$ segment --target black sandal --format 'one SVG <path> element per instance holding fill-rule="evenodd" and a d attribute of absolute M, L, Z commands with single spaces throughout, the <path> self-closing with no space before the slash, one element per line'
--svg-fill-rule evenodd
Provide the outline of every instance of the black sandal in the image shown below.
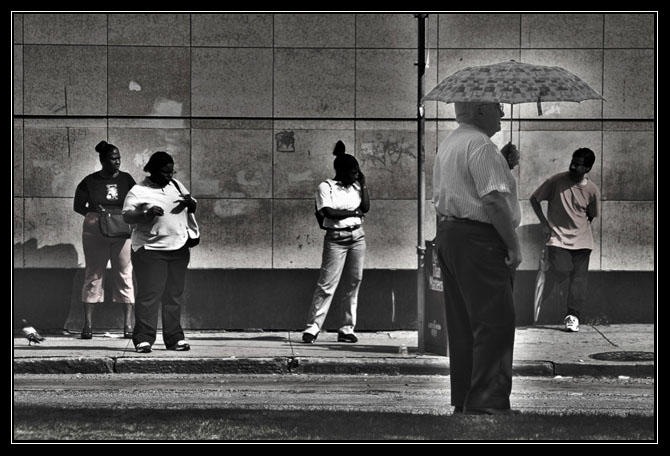
<path fill-rule="evenodd" d="M 93 335 L 92 330 L 90 327 L 84 327 L 82 330 L 81 335 L 81 339 L 92 339 Z"/>

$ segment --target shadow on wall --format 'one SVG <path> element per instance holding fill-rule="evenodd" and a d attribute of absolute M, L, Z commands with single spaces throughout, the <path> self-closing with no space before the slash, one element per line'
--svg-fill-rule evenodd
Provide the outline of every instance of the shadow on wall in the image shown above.
<path fill-rule="evenodd" d="M 30 265 L 30 267 L 38 267 L 75 268 L 79 267 L 78 255 L 74 245 L 70 244 L 47 245 L 38 248 L 38 243 L 37 239 L 30 239 L 24 243 L 14 243 L 14 253 L 20 255 L 22 249 L 24 265 Z"/>
<path fill-rule="evenodd" d="M 13 247 L 14 258 L 20 258 L 23 266 L 30 266 L 26 268 L 14 269 L 13 273 L 12 306 L 14 327 L 20 327 L 19 321 L 24 318 L 36 327 L 46 329 L 60 329 L 65 321 L 69 308 L 69 300 L 72 276 L 78 265 L 78 255 L 74 245 L 70 244 L 47 245 L 42 247 L 38 247 L 38 240 L 32 238 L 23 243 L 15 243 Z"/>
<path fill-rule="evenodd" d="M 542 228 L 540 222 L 535 224 L 530 224 L 522 225 L 517 229 L 517 233 L 520 239 L 522 239 L 527 252 L 536 252 L 536 256 L 538 257 L 545 244 L 542 232 Z"/>

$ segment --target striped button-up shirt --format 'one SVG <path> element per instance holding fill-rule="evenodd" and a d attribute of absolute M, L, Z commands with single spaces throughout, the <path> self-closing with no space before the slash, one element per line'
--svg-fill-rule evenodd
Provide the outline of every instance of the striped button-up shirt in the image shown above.
<path fill-rule="evenodd" d="M 505 159 L 497 147 L 484 132 L 472 125 L 461 123 L 458 128 L 440 144 L 435 161 L 433 173 L 433 202 L 439 214 L 489 223 L 491 222 L 484 208 L 482 197 L 494 191 L 504 194 L 508 203 L 514 226 L 518 227 L 521 219 L 519 201 L 518 203 L 516 182 Z"/>

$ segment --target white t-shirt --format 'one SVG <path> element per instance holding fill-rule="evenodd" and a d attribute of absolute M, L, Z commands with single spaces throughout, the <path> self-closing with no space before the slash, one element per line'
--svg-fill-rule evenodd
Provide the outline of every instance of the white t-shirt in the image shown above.
<path fill-rule="evenodd" d="M 144 210 L 154 206 L 163 207 L 164 215 L 155 217 L 150 220 L 135 225 L 131 237 L 132 250 L 136 251 L 143 247 L 147 250 L 161 250 L 170 251 L 177 250 L 184 246 L 188 238 L 188 212 L 186 206 L 178 213 L 171 212 L 180 205 L 176 201 L 182 197 L 172 182 L 161 188 L 147 178 L 131 188 L 126 197 L 123 207 L 123 212 L 134 210 Z M 177 182 L 183 194 L 187 194 L 188 190 L 181 182 Z"/>
<path fill-rule="evenodd" d="M 332 179 L 328 179 L 319 185 L 316 195 L 316 202 L 317 210 L 327 207 L 339 210 L 348 210 L 353 211 L 359 208 L 362 202 L 360 193 L 361 188 L 358 182 L 348 186 L 343 186 L 340 182 Z M 362 225 L 362 217 L 350 217 L 339 220 L 332 219 L 324 217 L 324 226 L 331 228 L 343 228 Z"/>
<path fill-rule="evenodd" d="M 516 182 L 503 155 L 486 134 L 475 126 L 461 123 L 458 128 L 453 132 L 440 144 L 435 160 L 433 175 L 433 202 L 439 214 L 489 223 L 491 222 L 484 208 L 482 197 L 494 191 L 503 194 L 509 206 L 514 226 L 518 227 L 521 220 L 520 206 L 518 201 Z"/>

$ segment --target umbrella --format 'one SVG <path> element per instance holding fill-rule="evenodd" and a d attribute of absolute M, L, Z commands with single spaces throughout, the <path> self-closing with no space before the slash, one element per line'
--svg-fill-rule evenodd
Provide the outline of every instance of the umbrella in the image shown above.
<path fill-rule="evenodd" d="M 545 275 L 548 268 L 547 259 L 547 250 L 546 245 L 541 253 L 539 261 L 538 272 L 536 278 L 535 286 L 534 303 L 534 317 L 533 321 L 534 325 L 538 321 L 541 308 L 542 298 L 545 282 Z"/>
<path fill-rule="evenodd" d="M 512 60 L 489 65 L 469 67 L 459 70 L 447 77 L 423 97 L 423 101 L 440 101 L 448 103 L 461 102 L 485 102 L 515 104 L 520 103 L 536 102 L 538 107 L 538 115 L 542 115 L 541 102 L 554 101 L 580 102 L 591 99 L 605 99 L 582 79 L 574 74 L 560 67 L 529 64 Z"/>

